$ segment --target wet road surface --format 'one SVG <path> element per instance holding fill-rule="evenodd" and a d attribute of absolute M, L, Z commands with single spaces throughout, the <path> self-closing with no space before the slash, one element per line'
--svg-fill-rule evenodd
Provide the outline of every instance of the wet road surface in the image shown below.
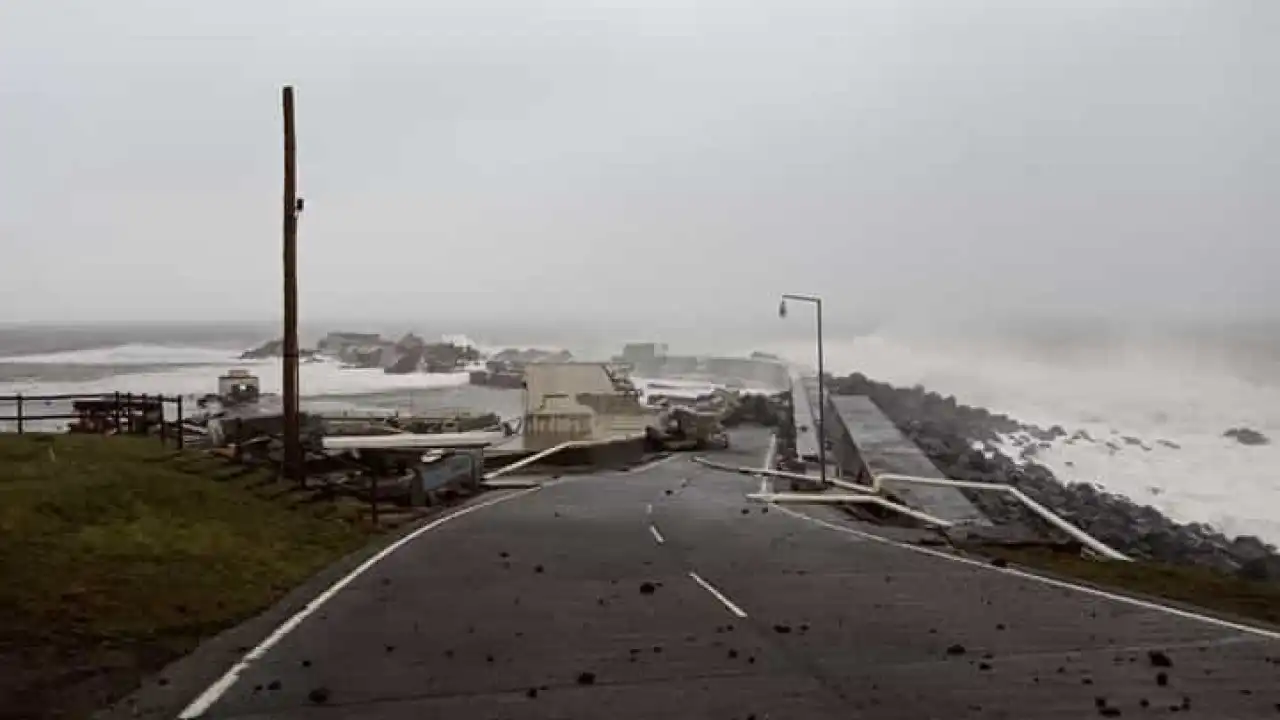
<path fill-rule="evenodd" d="M 829 509 L 791 512 L 750 503 L 743 496 L 756 489 L 751 478 L 710 471 L 682 456 L 643 471 L 568 478 L 532 492 L 485 496 L 488 505 L 422 534 L 355 579 L 254 661 L 204 712 L 210 718 L 512 719 L 555 718 L 757 718 L 1057 718 L 1166 716 L 1212 718 L 1280 718 L 1280 641 L 918 552 L 840 530 L 856 527 Z M 743 432 L 720 460 L 758 465 L 768 439 L 764 434 Z"/>

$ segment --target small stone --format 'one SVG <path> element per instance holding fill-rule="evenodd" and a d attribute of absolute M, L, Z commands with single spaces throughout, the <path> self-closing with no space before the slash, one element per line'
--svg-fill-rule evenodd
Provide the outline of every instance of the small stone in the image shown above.
<path fill-rule="evenodd" d="M 1159 650 L 1153 650 L 1148 652 L 1148 658 L 1152 667 L 1169 668 L 1173 666 L 1171 659 L 1167 654 Z"/>
<path fill-rule="evenodd" d="M 1000 631 L 1002 631 L 1006 629 L 1006 628 L 1005 624 L 1001 623 L 1000 623 L 996 625 L 996 629 Z"/>
<path fill-rule="evenodd" d="M 651 582 L 646 581 L 641 584 L 639 590 L 641 595 L 652 595 L 656 590 L 656 586 Z"/>
<path fill-rule="evenodd" d="M 995 558 L 990 562 L 994 567 L 1003 568 L 1008 567 L 1008 561 L 1004 558 Z"/>
<path fill-rule="evenodd" d="M 952 656 L 959 656 L 964 655 L 967 651 L 964 645 L 958 644 L 953 644 L 946 649 L 946 654 Z"/>
<path fill-rule="evenodd" d="M 597 676 L 591 672 L 583 672 L 578 675 L 577 682 L 580 685 L 594 685 Z"/>
<path fill-rule="evenodd" d="M 487 654 L 486 657 L 486 662 L 491 663 L 492 663 L 496 660 L 492 654 Z"/>
<path fill-rule="evenodd" d="M 510 555 L 507 551 L 503 551 L 499 553 L 499 554 L 501 558 L 506 559 L 510 557 Z"/>
<path fill-rule="evenodd" d="M 531 699 L 536 699 L 538 695 L 538 691 L 537 688 L 531 688 L 526 691 L 526 696 Z"/>
<path fill-rule="evenodd" d="M 1083 685 L 1090 686 L 1094 684 L 1093 678 L 1086 677 L 1081 680 Z"/>
<path fill-rule="evenodd" d="M 988 671 L 992 669 L 992 665 L 986 662 L 982 662 L 978 664 L 978 669 L 984 671 Z"/>
<path fill-rule="evenodd" d="M 1106 706 L 1108 707 L 1103 707 L 1098 710 L 1100 716 L 1110 718 L 1119 717 L 1123 714 L 1120 709 L 1116 707 Z"/>
<path fill-rule="evenodd" d="M 534 569 L 535 573 L 539 573 L 540 574 L 544 572 L 544 568 L 543 566 L 539 564 L 540 565 L 536 565 Z"/>
<path fill-rule="evenodd" d="M 728 657 L 732 659 L 736 659 L 740 653 L 735 649 L 730 649 L 728 652 Z"/>
<path fill-rule="evenodd" d="M 775 624 L 773 628 L 775 633 L 782 634 L 789 634 L 791 631 L 791 626 L 784 624 Z"/>
<path fill-rule="evenodd" d="M 310 660 L 302 660 L 301 662 L 301 666 L 305 668 L 309 668 L 312 664 Z"/>
<path fill-rule="evenodd" d="M 673 491 L 670 489 L 668 489 L 664 491 L 666 496 L 667 494 L 668 496 L 673 494 Z"/>
<path fill-rule="evenodd" d="M 324 687 L 319 687 L 311 690 L 308 694 L 308 700 L 314 704 L 323 704 L 327 703 L 330 697 L 330 691 Z"/>
<path fill-rule="evenodd" d="M 746 515 L 748 515 L 750 511 L 749 510 L 748 508 L 744 508 L 741 510 L 741 514 Z"/>
<path fill-rule="evenodd" d="M 279 680 L 272 680 L 267 684 L 267 689 L 271 691 L 275 691 L 281 689 L 282 685 Z"/>
<path fill-rule="evenodd" d="M 397 646 L 389 644 L 385 646 L 385 652 L 388 653 L 394 652 Z"/>
<path fill-rule="evenodd" d="M 1169 678 L 1167 673 L 1162 671 L 1156 674 L 1156 681 L 1157 685 L 1163 687 L 1168 685 Z"/>

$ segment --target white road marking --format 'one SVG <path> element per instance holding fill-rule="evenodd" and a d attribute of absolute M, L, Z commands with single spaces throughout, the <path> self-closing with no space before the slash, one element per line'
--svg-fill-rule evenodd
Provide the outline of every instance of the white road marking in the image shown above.
<path fill-rule="evenodd" d="M 653 506 L 651 503 L 646 505 L 646 514 L 647 514 L 651 515 L 653 511 Z"/>
<path fill-rule="evenodd" d="M 651 534 L 654 538 L 657 544 L 661 545 L 665 543 L 665 539 L 664 538 L 655 526 L 651 524 L 649 526 L 649 530 Z"/>
<path fill-rule="evenodd" d="M 330 599 L 373 566 L 416 538 L 455 519 L 485 508 L 535 492 L 554 483 L 547 483 L 540 487 L 516 492 L 463 508 L 426 524 L 381 550 L 313 599 L 301 610 L 285 621 L 186 707 L 179 715 L 179 720 L 189 720 L 203 715 L 236 683 L 241 674 Z"/>
<path fill-rule="evenodd" d="M 692 579 L 707 591 L 727 608 L 731 613 L 740 618 L 746 618 L 748 614 L 717 589 L 696 573 L 691 571 L 689 575 Z"/>
<path fill-rule="evenodd" d="M 1076 584 L 1009 567 L 1002 568 L 989 563 L 891 539 L 828 522 L 775 505 L 775 507 L 794 517 L 865 540 L 876 542 L 966 565 L 1013 576 L 1065 590 L 1070 590 L 1139 608 L 1158 612 L 1272 640 L 1280 640 L 1280 631 L 1267 629 L 1235 622 L 1192 611 L 1140 599 L 1113 592 Z"/>

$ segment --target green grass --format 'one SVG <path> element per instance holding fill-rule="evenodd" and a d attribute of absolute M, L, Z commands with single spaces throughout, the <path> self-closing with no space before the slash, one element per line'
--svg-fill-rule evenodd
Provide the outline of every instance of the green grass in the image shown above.
<path fill-rule="evenodd" d="M 1072 554 L 1040 548 L 1013 548 L 983 547 L 982 552 L 992 557 L 1002 558 L 1013 564 L 1065 578 L 1077 579 L 1098 587 L 1113 589 L 1122 593 L 1161 599 L 1244 620 L 1280 627 L 1280 584 L 1249 581 L 1202 567 L 1176 566 L 1147 562 L 1094 561 Z"/>
<path fill-rule="evenodd" d="M 0 654 L 0 717 L 77 717 L 129 691 L 144 677 L 210 636 L 265 609 L 306 578 L 369 541 L 373 531 L 360 518 L 359 506 L 316 498 L 260 473 L 249 473 L 218 458 L 193 452 L 179 454 L 150 438 L 0 435 Z M 94 675 L 96 670 L 110 677 L 106 682 Z"/>

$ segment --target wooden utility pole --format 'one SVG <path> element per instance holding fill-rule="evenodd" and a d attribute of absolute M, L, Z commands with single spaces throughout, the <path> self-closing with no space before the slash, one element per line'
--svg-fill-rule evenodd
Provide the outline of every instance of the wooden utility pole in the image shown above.
<path fill-rule="evenodd" d="M 284 139 L 283 250 L 283 323 L 283 353 L 284 473 L 286 478 L 305 486 L 305 478 L 300 433 L 298 373 L 299 360 L 297 307 L 298 303 L 297 274 L 297 223 L 299 207 L 296 185 L 296 155 L 293 87 L 285 86 L 283 90 Z"/>

